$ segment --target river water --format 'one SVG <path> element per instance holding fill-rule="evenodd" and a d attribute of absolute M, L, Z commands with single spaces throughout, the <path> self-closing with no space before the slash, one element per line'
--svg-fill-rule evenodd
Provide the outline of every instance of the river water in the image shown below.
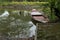
<path fill-rule="evenodd" d="M 31 25 L 29 24 L 29 21 L 31 21 L 31 19 L 28 12 L 26 11 L 26 14 L 24 14 L 24 11 L 23 12 L 20 12 L 20 10 L 15 10 L 15 11 L 14 10 L 12 11 L 5 10 L 0 12 L 0 33 L 1 33 L 1 35 L 9 36 L 9 37 L 13 37 L 13 36 L 19 37 L 19 34 L 21 36 L 21 38 L 26 36 L 27 37 L 29 36 L 28 30 L 31 28 Z M 26 14 L 28 14 L 27 16 Z M 22 36 L 25 35 L 25 36 Z M 24 34 L 22 35 L 22 34 Z M 21 34 L 21 35 L 20 34 Z M 17 36 L 18 35 L 18 36 Z"/>
<path fill-rule="evenodd" d="M 42 24 L 39 23 L 38 30 L 38 40 L 60 40 L 60 23 L 54 23 Z"/>
<path fill-rule="evenodd" d="M 17 37 L 16 35 L 18 35 L 19 38 L 19 34 L 22 33 L 24 33 L 25 37 L 27 35 L 28 38 L 27 30 L 31 27 L 28 25 L 29 20 L 30 22 L 31 20 L 31 18 L 28 12 L 26 13 L 29 15 L 25 15 L 23 10 L 21 13 L 20 10 L 10 10 L 9 12 L 8 10 L 9 16 L 7 17 L 3 16 L 5 17 L 0 17 L 0 33 L 3 35 L 11 37 L 16 36 Z M 39 34 L 37 36 L 38 40 L 60 40 L 60 23 L 53 23 L 43 24 L 39 23 L 38 28 L 37 34 Z M 0 10 L 0 15 L 2 15 L 2 12 L 3 14 L 5 10 L 1 11 Z M 29 27 L 28 28 L 28 26 L 29 26 Z M 22 31 L 23 31 L 24 32 L 22 32 Z"/>

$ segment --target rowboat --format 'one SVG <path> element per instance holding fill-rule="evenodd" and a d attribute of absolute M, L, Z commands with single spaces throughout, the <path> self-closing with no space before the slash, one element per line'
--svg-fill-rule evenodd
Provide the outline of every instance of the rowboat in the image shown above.
<path fill-rule="evenodd" d="M 32 19 L 38 22 L 44 23 L 48 23 L 49 21 L 50 20 L 46 17 L 42 15 L 32 15 Z"/>
<path fill-rule="evenodd" d="M 35 9 L 32 9 L 31 16 L 33 20 L 43 23 L 45 23 L 49 22 L 48 16 L 47 18 L 43 13 L 44 12 L 40 12 Z"/>

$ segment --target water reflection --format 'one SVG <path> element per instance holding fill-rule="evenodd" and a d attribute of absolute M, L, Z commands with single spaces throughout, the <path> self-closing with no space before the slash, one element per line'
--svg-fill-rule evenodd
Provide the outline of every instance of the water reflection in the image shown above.
<path fill-rule="evenodd" d="M 36 27 L 32 22 L 31 20 L 30 22 L 30 16 L 28 14 L 27 17 L 24 13 L 20 14 L 20 11 L 16 11 L 10 12 L 6 11 L 1 15 L 0 16 L 0 27 L 1 25 L 0 29 L 2 28 L 4 30 L 0 30 L 0 31 L 2 35 L 8 35 L 10 37 L 16 37 L 23 38 L 35 36 L 35 33 Z M 2 20 L 1 21 L 2 18 L 7 18 Z"/>
<path fill-rule="evenodd" d="M 28 11 L 24 11 L 24 16 L 28 16 Z"/>
<path fill-rule="evenodd" d="M 20 16 L 21 14 L 22 13 L 18 10 L 14 11 L 11 12 L 14 14 L 16 14 Z"/>
<path fill-rule="evenodd" d="M 3 12 L 0 16 L 0 21 L 1 19 L 5 19 L 9 16 L 9 12 L 5 10 L 4 13 Z"/>
<path fill-rule="evenodd" d="M 35 36 L 36 32 L 36 25 L 34 25 L 32 21 L 27 22 L 31 25 L 31 28 L 29 29 L 30 33 L 29 37 L 31 37 Z"/>

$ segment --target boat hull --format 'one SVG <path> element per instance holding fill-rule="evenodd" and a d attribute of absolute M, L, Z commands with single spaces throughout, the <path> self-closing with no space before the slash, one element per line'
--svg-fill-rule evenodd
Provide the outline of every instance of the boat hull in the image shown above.
<path fill-rule="evenodd" d="M 37 15 L 38 16 L 34 15 L 33 14 L 32 18 L 34 21 L 43 23 L 47 23 L 49 21 L 48 18 L 44 17 L 45 16 Z"/>

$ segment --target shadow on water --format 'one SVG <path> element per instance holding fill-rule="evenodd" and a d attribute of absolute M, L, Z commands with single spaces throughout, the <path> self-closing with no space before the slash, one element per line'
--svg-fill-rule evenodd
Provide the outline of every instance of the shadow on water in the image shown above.
<path fill-rule="evenodd" d="M 53 23 L 41 24 L 39 22 L 38 29 L 38 40 L 60 40 L 60 23 Z"/>

